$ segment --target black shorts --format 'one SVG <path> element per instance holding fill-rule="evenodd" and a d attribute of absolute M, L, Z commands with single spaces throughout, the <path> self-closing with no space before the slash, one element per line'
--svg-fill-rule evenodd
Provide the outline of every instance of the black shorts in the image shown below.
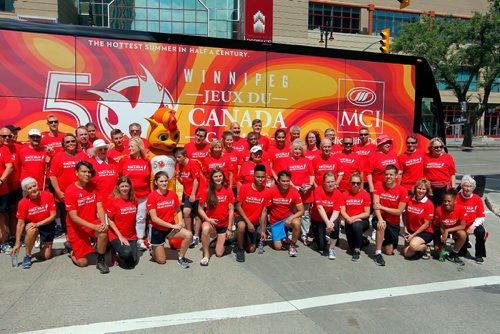
<path fill-rule="evenodd" d="M 221 234 L 226 233 L 228 228 L 226 227 L 215 227 L 215 228 L 217 234 Z"/>
<path fill-rule="evenodd" d="M 183 202 L 184 208 L 188 208 L 191 209 L 191 215 L 196 216 L 198 215 L 198 209 L 199 201 L 197 200 L 193 202 L 194 203 L 189 202 L 189 196 L 186 196 L 184 193 L 183 196 Z"/>
<path fill-rule="evenodd" d="M 418 237 L 424 240 L 425 243 L 427 244 L 433 241 L 434 240 L 434 236 L 433 234 L 429 232 L 424 231 L 416 235 Z M 412 231 L 408 231 L 412 234 L 415 233 Z"/>
<path fill-rule="evenodd" d="M 149 241 L 152 246 L 161 246 L 165 244 L 166 239 L 172 236 L 176 232 L 172 229 L 166 230 L 167 231 L 156 229 L 154 226 L 150 225 L 149 233 L 148 237 Z"/>
<path fill-rule="evenodd" d="M 55 225 L 56 227 L 55 221 L 51 223 L 46 225 L 44 225 L 38 228 L 41 243 L 48 242 L 53 242 L 53 240 L 55 236 Z"/>
<path fill-rule="evenodd" d="M 0 196 L 0 213 L 6 213 L 8 212 L 9 194 L 5 194 Z"/>
<path fill-rule="evenodd" d="M 18 189 L 14 190 L 12 190 L 8 195 L 8 205 L 11 206 L 17 206 L 17 205 L 21 200 L 23 197 L 23 192 L 21 188 Z"/>
<path fill-rule="evenodd" d="M 259 239 L 260 241 L 260 233 L 258 233 L 258 230 L 259 226 L 255 226 L 255 231 L 252 233 L 248 231 L 248 227 L 245 222 L 243 218 L 240 216 L 238 216 L 234 218 L 234 223 L 237 227 L 239 222 L 243 222 L 245 225 L 244 243 L 247 245 L 251 245 L 249 244 L 256 245 L 258 241 Z"/>
<path fill-rule="evenodd" d="M 397 248 L 399 239 L 400 227 L 400 225 L 393 225 L 387 222 L 386 223 L 386 227 L 384 233 L 384 240 L 382 244 L 384 246 L 389 245 L 387 244 L 392 244 L 394 248 Z M 372 226 L 376 231 L 377 227 L 378 220 L 376 216 L 374 216 L 372 220 Z"/>

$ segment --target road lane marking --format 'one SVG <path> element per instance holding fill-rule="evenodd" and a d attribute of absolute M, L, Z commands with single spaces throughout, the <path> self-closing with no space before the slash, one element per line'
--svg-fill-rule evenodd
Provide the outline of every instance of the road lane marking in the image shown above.
<path fill-rule="evenodd" d="M 27 332 L 35 334 L 84 333 L 109 333 L 156 328 L 160 328 L 193 323 L 241 318 L 291 312 L 321 307 L 372 300 L 453 290 L 500 284 L 500 275 L 484 277 L 447 281 L 388 288 L 336 294 L 279 302 L 217 309 L 174 314 L 144 318 L 130 319 L 81 325 L 70 326 Z"/>

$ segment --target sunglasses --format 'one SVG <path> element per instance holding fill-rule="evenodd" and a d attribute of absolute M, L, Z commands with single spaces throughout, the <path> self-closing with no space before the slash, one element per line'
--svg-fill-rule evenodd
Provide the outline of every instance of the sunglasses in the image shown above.
<path fill-rule="evenodd" d="M 36 139 L 41 139 L 41 136 L 34 135 L 30 135 L 32 136 L 29 136 L 29 138 Z"/>
<path fill-rule="evenodd" d="M 350 181 L 351 185 L 356 186 L 360 186 L 361 184 L 361 182 L 351 182 Z"/>
<path fill-rule="evenodd" d="M 76 143 L 76 140 L 69 140 L 64 142 L 67 144 L 72 143 Z"/>
<path fill-rule="evenodd" d="M 1 135 L 1 137 L 5 139 L 6 138 L 13 138 L 13 135 Z"/>
<path fill-rule="evenodd" d="M 407 145 L 415 145 L 418 143 L 414 142 L 406 142 Z"/>
<path fill-rule="evenodd" d="M 352 143 L 343 143 L 344 146 L 351 146 L 354 144 Z"/>
<path fill-rule="evenodd" d="M 48 121 L 48 124 L 57 124 L 60 122 L 57 120 L 51 120 L 53 121 Z"/>
<path fill-rule="evenodd" d="M 366 133 L 360 133 L 359 136 L 367 136 L 370 134 Z"/>
<path fill-rule="evenodd" d="M 431 148 L 436 149 L 442 149 L 445 147 L 443 146 L 434 146 Z"/>

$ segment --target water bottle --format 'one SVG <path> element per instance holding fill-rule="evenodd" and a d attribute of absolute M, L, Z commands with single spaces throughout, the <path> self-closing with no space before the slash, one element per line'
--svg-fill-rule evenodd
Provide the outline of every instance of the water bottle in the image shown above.
<path fill-rule="evenodd" d="M 445 262 L 446 256 L 447 254 L 445 250 L 443 248 L 440 252 L 439 259 L 440 262 Z"/>
<path fill-rule="evenodd" d="M 258 254 L 260 254 L 260 255 L 264 253 L 264 241 L 262 240 L 260 240 L 258 246 Z"/>
<path fill-rule="evenodd" d="M 11 255 L 11 261 L 12 267 L 17 267 L 18 265 L 18 258 L 17 254 L 13 254 L 15 255 Z"/>

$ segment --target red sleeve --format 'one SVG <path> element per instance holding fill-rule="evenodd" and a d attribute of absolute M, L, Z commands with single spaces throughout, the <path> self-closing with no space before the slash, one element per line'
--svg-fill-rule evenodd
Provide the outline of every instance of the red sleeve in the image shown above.
<path fill-rule="evenodd" d="M 27 213 L 27 209 L 26 207 L 27 201 L 24 197 L 18 204 L 18 208 L 16 217 L 18 219 L 26 221 Z"/>
<path fill-rule="evenodd" d="M 107 201 L 106 206 L 106 213 L 110 219 L 114 220 L 116 213 L 115 199 L 113 198 L 111 198 Z"/>
<path fill-rule="evenodd" d="M 339 207 L 342 206 L 346 206 L 346 199 L 348 194 L 347 190 L 346 192 L 342 193 L 340 197 L 338 203 L 339 201 Z"/>
<path fill-rule="evenodd" d="M 430 200 L 428 200 L 426 204 L 427 204 L 425 208 L 424 215 L 424 219 L 428 219 L 428 220 L 432 221 L 434 217 L 434 205 L 432 201 Z"/>
<path fill-rule="evenodd" d="M 400 194 L 401 198 L 400 202 L 402 202 L 407 203 L 409 200 L 410 199 L 408 195 L 408 191 L 403 187 L 402 186 L 398 186 L 400 189 Z"/>
<path fill-rule="evenodd" d="M 448 154 L 447 153 L 448 162 L 448 166 L 449 174 L 452 175 L 456 174 L 456 168 L 454 160 L 452 156 Z"/>
<path fill-rule="evenodd" d="M 155 196 L 155 192 L 152 192 L 148 195 L 146 204 L 147 210 L 148 211 L 149 211 L 153 209 L 156 209 L 156 203 Z"/>
<path fill-rule="evenodd" d="M 342 198 L 342 194 L 338 189 L 334 189 L 334 198 L 335 200 L 333 209 L 336 211 L 340 211 L 340 199 Z"/>
<path fill-rule="evenodd" d="M 361 190 L 363 195 L 361 196 L 363 196 L 363 200 L 365 203 L 364 207 L 371 207 L 371 198 L 368 192 L 367 192 L 363 190 Z"/>
<path fill-rule="evenodd" d="M 316 206 L 321 205 L 322 198 L 320 189 L 314 189 L 313 195 L 314 193 L 314 198 L 315 204 Z"/>
<path fill-rule="evenodd" d="M 478 195 L 474 194 L 474 199 L 477 205 L 476 216 L 478 218 L 484 218 L 485 216 L 484 204 L 482 200 Z"/>
<path fill-rule="evenodd" d="M 45 194 L 46 192 L 47 203 L 49 208 L 49 212 L 52 211 L 56 211 L 56 206 L 53 194 L 49 192 L 46 191 Z"/>
<path fill-rule="evenodd" d="M 460 210 L 458 216 L 458 218 L 461 222 L 461 220 L 465 220 L 466 221 L 468 217 L 468 214 L 463 206 L 460 206 Z"/>
<path fill-rule="evenodd" d="M 76 195 L 75 197 L 74 191 L 72 186 L 71 185 L 66 189 L 65 193 L 65 197 L 64 200 L 67 213 L 68 212 L 73 210 L 77 210 Z"/>

